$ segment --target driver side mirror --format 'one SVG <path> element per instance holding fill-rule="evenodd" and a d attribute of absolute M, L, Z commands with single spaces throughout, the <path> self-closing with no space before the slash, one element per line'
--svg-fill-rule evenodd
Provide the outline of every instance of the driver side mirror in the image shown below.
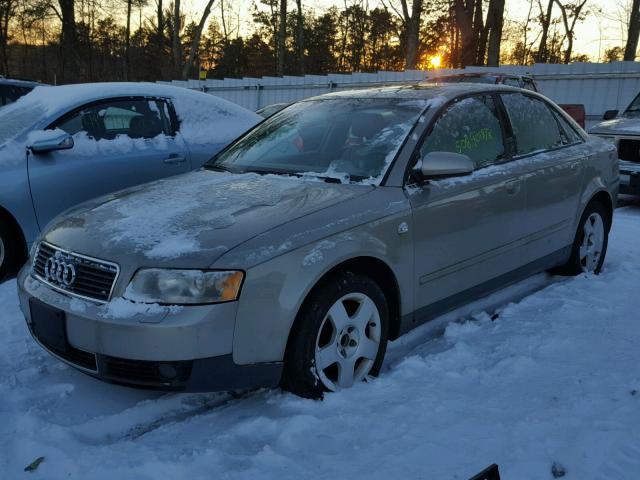
<path fill-rule="evenodd" d="M 34 153 L 45 153 L 53 151 L 69 149 L 74 146 L 74 141 L 71 135 L 60 130 L 43 130 L 31 132 L 28 138 L 28 143 L 27 148 L 31 150 Z"/>
<path fill-rule="evenodd" d="M 615 118 L 618 114 L 618 110 L 608 110 L 604 113 L 603 118 L 603 120 L 610 120 Z"/>
<path fill-rule="evenodd" d="M 474 163 L 467 155 L 450 152 L 430 152 L 422 158 L 422 162 L 419 171 L 425 179 L 433 178 L 434 179 L 473 174 L 474 168 Z"/>

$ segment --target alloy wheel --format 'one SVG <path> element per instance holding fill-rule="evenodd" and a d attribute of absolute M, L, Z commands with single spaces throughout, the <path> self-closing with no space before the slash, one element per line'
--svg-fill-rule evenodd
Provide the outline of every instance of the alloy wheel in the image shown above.
<path fill-rule="evenodd" d="M 325 387 L 332 391 L 342 388 L 347 388 L 364 379 L 372 369 L 379 350 L 381 337 L 381 324 L 379 311 L 373 300 L 365 294 L 359 293 L 351 293 L 344 296 L 334 303 L 328 311 L 321 324 L 316 340 L 315 349 L 315 367 L 316 373 Z"/>
<path fill-rule="evenodd" d="M 587 218 L 583 227 L 583 239 L 579 249 L 580 264 L 583 272 L 592 273 L 596 271 L 603 251 L 605 232 L 604 223 L 599 213 L 593 212 Z"/>

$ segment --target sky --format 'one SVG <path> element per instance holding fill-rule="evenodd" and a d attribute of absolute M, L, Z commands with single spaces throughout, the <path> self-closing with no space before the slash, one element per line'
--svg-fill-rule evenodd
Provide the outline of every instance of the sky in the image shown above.
<path fill-rule="evenodd" d="M 626 36 L 626 28 L 624 24 L 631 4 L 631 0 L 586 0 L 590 11 L 586 20 L 578 24 L 575 29 L 574 52 L 588 55 L 595 61 L 601 58 L 607 48 L 615 46 L 624 46 L 624 40 Z M 232 4 L 240 19 L 241 33 L 251 29 L 252 21 L 251 14 L 253 0 L 232 0 Z M 519 21 L 526 19 L 528 9 L 530 4 L 529 0 L 506 0 L 506 17 L 512 20 Z M 188 19 L 192 18 L 197 20 L 207 0 L 182 0 L 182 4 Z M 318 10 L 324 10 L 333 5 L 344 9 L 344 1 L 318 0 L 303 0 L 303 8 L 312 8 Z M 382 4 L 381 0 L 369 0 L 369 8 L 374 8 Z M 289 10 L 295 11 L 295 2 L 290 0 Z M 534 15 L 538 14 L 537 1 L 534 1 Z M 218 10 L 215 6 L 211 17 L 218 16 Z M 559 10 L 555 7 L 554 13 L 559 15 Z M 389 0 L 395 3 L 399 5 L 399 0 Z M 355 0 L 345 0 L 350 4 Z M 546 0 L 541 1 L 546 5 Z"/>

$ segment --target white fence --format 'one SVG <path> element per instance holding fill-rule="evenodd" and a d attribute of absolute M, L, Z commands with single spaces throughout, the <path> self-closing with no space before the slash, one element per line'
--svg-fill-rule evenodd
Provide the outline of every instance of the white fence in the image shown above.
<path fill-rule="evenodd" d="M 559 64 L 536 64 L 532 66 L 504 66 L 496 68 L 470 67 L 466 69 L 392 72 L 316 75 L 210 80 L 172 81 L 173 85 L 202 90 L 253 110 L 275 103 L 290 102 L 334 91 L 364 88 L 388 84 L 413 83 L 441 74 L 483 71 L 497 71 L 530 75 L 535 78 L 542 93 L 558 103 L 584 103 L 588 119 L 592 121 L 601 118 L 605 110 L 612 109 L 624 109 L 640 90 L 640 62 L 614 62 L 602 64 L 591 63 Z"/>

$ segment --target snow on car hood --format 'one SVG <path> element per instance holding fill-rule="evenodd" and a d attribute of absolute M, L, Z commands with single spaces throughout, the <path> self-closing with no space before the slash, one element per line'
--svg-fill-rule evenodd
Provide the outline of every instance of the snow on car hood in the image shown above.
<path fill-rule="evenodd" d="M 52 222 L 44 233 L 44 239 L 57 246 L 79 253 L 122 263 L 142 265 L 167 265 L 200 268 L 208 266 L 227 251 L 259 234 L 313 212 L 373 190 L 372 186 L 332 184 L 316 180 L 257 174 L 235 174 L 200 170 L 191 173 L 128 189 L 84 204 L 63 214 Z"/>
<path fill-rule="evenodd" d="M 640 118 L 630 118 L 620 117 L 614 119 L 602 122 L 596 125 L 589 130 L 589 134 L 618 135 L 640 135 Z"/>

